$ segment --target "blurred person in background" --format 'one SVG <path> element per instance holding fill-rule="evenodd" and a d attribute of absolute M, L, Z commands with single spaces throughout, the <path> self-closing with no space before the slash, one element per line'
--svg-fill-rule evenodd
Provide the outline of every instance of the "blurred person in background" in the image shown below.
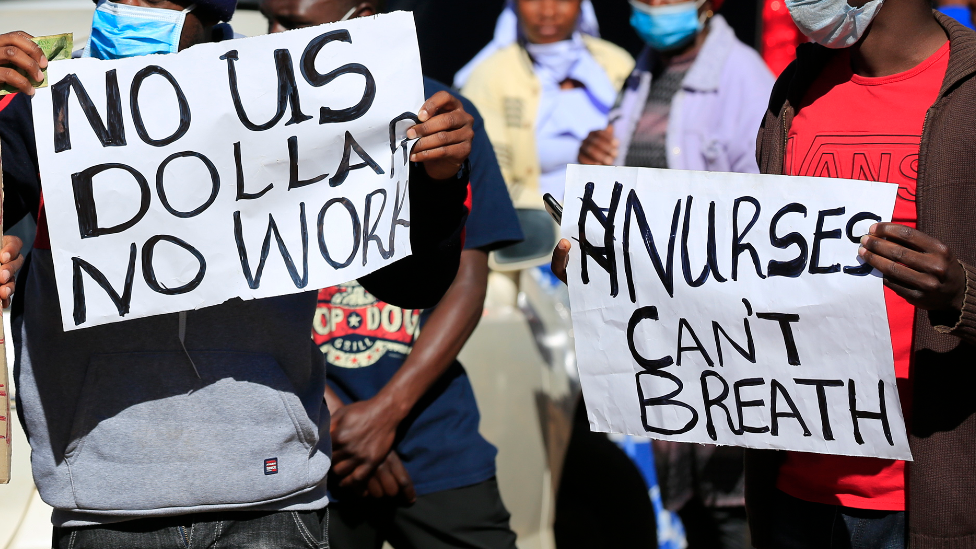
<path fill-rule="evenodd" d="M 773 74 L 779 76 L 796 57 L 796 48 L 801 44 L 808 41 L 796 25 L 791 17 L 784 0 L 768 0 L 763 3 L 762 9 L 761 50 L 762 57 Z"/>
<path fill-rule="evenodd" d="M 488 281 L 488 255 L 490 251 L 522 240 L 523 235 L 479 113 L 465 98 L 458 98 L 474 119 L 465 243 L 456 279 L 436 308 L 422 310 L 400 308 L 376 298 L 356 282 L 320 290 L 312 336 L 326 363 L 327 385 L 325 398 L 332 416 L 333 467 L 330 478 L 332 516 L 329 525 L 330 546 L 335 549 L 379 548 L 386 540 L 398 549 L 471 547 L 514 549 L 516 540 L 495 479 L 495 448 L 478 433 L 480 415 L 469 378 L 456 357 L 481 319 Z M 373 15 L 379 11 L 378 0 L 262 0 L 260 7 L 273 32 Z M 448 89 L 444 84 L 424 77 L 425 92 L 429 96 Z"/>
<path fill-rule="evenodd" d="M 566 165 L 575 162 L 580 143 L 593 129 L 604 128 L 618 90 L 634 66 L 632 57 L 621 48 L 580 31 L 582 0 L 516 0 L 514 6 L 519 19 L 517 42 L 497 51 L 474 69 L 462 91 L 481 111 L 512 198 L 518 206 L 541 207 L 543 193 L 551 193 L 559 198 L 563 194 Z"/>
<path fill-rule="evenodd" d="M 960 23 L 970 29 L 975 29 L 972 11 L 972 3 L 968 0 L 937 0 L 935 4 L 938 11 L 947 15 L 953 18 Z"/>
<path fill-rule="evenodd" d="M 774 80 L 759 54 L 738 40 L 722 16 L 713 14 L 717 0 L 632 0 L 633 12 L 631 23 L 647 45 L 618 99 L 608 127 L 590 133 L 579 151 L 579 163 L 657 168 L 758 173 L 755 138 Z M 747 531 L 744 503 L 743 452 L 741 448 L 654 441 L 653 446 L 665 507 L 680 514 L 691 548 L 720 547 L 735 548 L 746 547 Z"/>

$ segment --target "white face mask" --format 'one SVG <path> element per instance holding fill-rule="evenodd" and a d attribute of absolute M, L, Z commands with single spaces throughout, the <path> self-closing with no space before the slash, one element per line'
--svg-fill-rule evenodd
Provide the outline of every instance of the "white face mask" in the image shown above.
<path fill-rule="evenodd" d="M 785 4 L 798 28 L 813 41 L 826 47 L 836 49 L 850 47 L 860 39 L 879 11 L 884 0 L 869 0 L 864 6 L 857 8 L 851 7 L 846 0 L 785 0 Z"/>

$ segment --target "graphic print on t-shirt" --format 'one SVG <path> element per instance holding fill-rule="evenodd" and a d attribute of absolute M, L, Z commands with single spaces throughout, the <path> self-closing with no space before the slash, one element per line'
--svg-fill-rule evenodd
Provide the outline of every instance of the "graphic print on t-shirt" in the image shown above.
<path fill-rule="evenodd" d="M 942 48 L 912 70 L 890 76 L 870 78 L 853 74 L 848 53 L 842 51 L 831 60 L 805 95 L 788 132 L 784 175 L 815 176 L 878 181 L 898 184 L 899 190 L 892 217 L 893 222 L 915 228 L 917 216 L 915 203 L 920 146 L 927 111 L 937 98 L 948 65 L 949 45 L 947 41 Z M 900 511 L 905 509 L 905 462 L 789 452 L 780 470 L 777 487 L 792 496 L 809 501 L 865 509 Z M 906 420 L 910 425 L 911 409 L 910 375 L 915 308 L 904 299 L 885 287 L 885 296 L 898 390 Z"/>
<path fill-rule="evenodd" d="M 838 135 L 823 134 L 815 136 L 807 151 L 794 151 L 795 138 L 791 136 L 787 143 L 786 163 L 784 173 L 811 176 L 895 183 L 899 185 L 898 199 L 914 202 L 920 142 L 920 135 Z"/>
<path fill-rule="evenodd" d="M 374 365 L 388 353 L 407 356 L 417 335 L 421 310 L 404 309 L 382 302 L 370 294 L 357 282 L 351 282 L 319 291 L 317 310 L 313 322 L 313 340 L 327 358 L 329 365 L 347 368 L 360 368 Z"/>

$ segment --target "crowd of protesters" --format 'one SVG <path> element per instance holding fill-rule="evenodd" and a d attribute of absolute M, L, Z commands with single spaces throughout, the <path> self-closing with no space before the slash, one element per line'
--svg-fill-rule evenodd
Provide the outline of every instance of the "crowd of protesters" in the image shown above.
<path fill-rule="evenodd" d="M 601 37 L 591 0 L 507 0 L 492 40 L 448 85 L 427 78 L 411 167 L 412 256 L 368 276 L 316 292 L 223 305 L 71 332 L 62 330 L 35 146 L 30 101 L 48 60 L 25 32 L 0 33 L 0 81 L 21 91 L 0 98 L 5 225 L 32 215 L 39 229 L 28 254 L 16 237 L 5 237 L 0 255 L 0 299 L 13 306 L 18 408 L 32 447 L 32 471 L 42 498 L 53 507 L 53 548 L 275 547 L 402 548 L 515 548 L 516 540 L 495 476 L 495 448 L 478 433 L 479 413 L 471 384 L 457 356 L 482 317 L 492 251 L 523 240 L 515 208 L 541 208 L 544 192 L 561 198 L 568 163 L 878 180 L 900 185 L 892 223 L 876 223 L 861 240 L 860 256 L 883 274 L 893 356 L 915 462 L 732 448 L 654 441 L 654 457 L 665 506 L 683 519 L 689 548 L 976 548 L 976 403 L 967 390 L 976 373 L 976 240 L 970 232 L 976 209 L 976 146 L 969 114 L 976 116 L 976 36 L 969 4 L 954 0 L 772 0 L 762 3 L 760 52 L 742 42 L 719 11 L 723 0 L 631 0 L 630 25 L 645 45 L 637 57 Z M 233 39 L 234 0 L 97 0 L 90 40 L 79 54 L 107 60 L 178 51 L 199 43 Z M 270 33 L 373 15 L 383 10 L 382 0 L 261 0 Z M 395 310 L 399 323 L 367 328 L 376 348 L 367 357 L 341 346 L 343 336 L 364 333 L 371 308 Z M 254 464 L 271 455 L 296 467 L 280 474 L 273 489 L 259 489 Z M 889 155 L 888 171 L 856 172 L 857 155 Z M 551 270 L 564 281 L 570 242 L 558 243 Z M 817 147 L 823 136 L 843 137 L 835 148 Z M 178 432 L 182 448 L 175 448 L 161 432 Z M 266 433 L 259 445 L 248 433 Z"/>

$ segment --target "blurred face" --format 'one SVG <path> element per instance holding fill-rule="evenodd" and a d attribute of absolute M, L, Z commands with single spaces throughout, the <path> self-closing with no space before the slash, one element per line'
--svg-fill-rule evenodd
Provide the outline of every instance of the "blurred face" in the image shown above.
<path fill-rule="evenodd" d="M 356 8 L 349 18 L 375 15 L 376 11 L 368 2 L 358 3 L 347 0 L 260 0 L 260 10 L 269 22 L 269 33 L 281 32 L 297 28 L 301 28 L 339 21 L 348 14 L 352 8 Z"/>
<path fill-rule="evenodd" d="M 581 8 L 581 0 L 518 0 L 517 7 L 519 18 L 524 32 L 529 42 L 541 44 L 551 43 L 569 39 L 576 27 Z"/>
<path fill-rule="evenodd" d="M 193 10 L 186 16 L 178 48 L 181 51 L 193 45 L 210 41 L 212 28 L 218 21 L 198 14 Z M 116 3 L 132 6 L 182 11 L 193 4 L 193 0 L 112 0 Z"/>

